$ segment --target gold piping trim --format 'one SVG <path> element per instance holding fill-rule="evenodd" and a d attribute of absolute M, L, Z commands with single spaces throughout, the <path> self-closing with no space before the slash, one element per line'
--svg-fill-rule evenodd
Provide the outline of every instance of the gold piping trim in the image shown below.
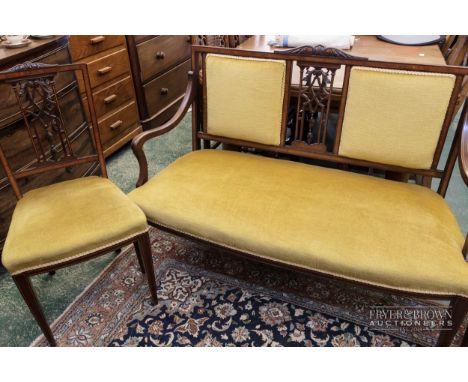
<path fill-rule="evenodd" d="M 420 76 L 424 76 L 443 77 L 455 79 L 456 77 L 455 75 L 446 73 L 421 72 L 419 71 L 399 70 L 395 69 L 389 69 L 370 67 L 355 66 L 351 68 L 351 71 L 359 70 L 366 71 L 380 72 L 384 73 L 393 74 L 403 74 Z"/>
<path fill-rule="evenodd" d="M 130 239 L 137 236 L 149 231 L 149 227 L 143 231 L 130 235 L 126 237 L 99 247 L 67 257 L 63 259 L 47 263 L 40 266 L 34 266 L 23 269 L 10 273 L 12 276 L 39 269 L 53 265 L 58 264 L 81 257 L 94 252 L 99 251 L 108 247 Z"/>
<path fill-rule="evenodd" d="M 184 234 L 201 240 L 207 242 L 215 244 L 220 246 L 251 255 L 255 257 L 258 257 L 276 262 L 290 265 L 296 267 L 321 273 L 330 275 L 349 280 L 354 281 L 373 286 L 376 286 L 388 289 L 393 289 L 407 292 L 420 293 L 420 294 L 447 295 L 459 296 L 468 298 L 468 295 L 455 293 L 446 292 L 424 291 L 408 288 L 394 287 L 384 284 L 366 281 L 362 279 L 352 277 L 333 272 L 320 270 L 321 269 L 302 266 L 295 263 L 277 259 L 267 256 L 260 255 L 251 251 L 237 248 L 236 247 L 224 244 L 195 235 L 154 221 L 148 218 L 148 221 L 152 223 Z"/>

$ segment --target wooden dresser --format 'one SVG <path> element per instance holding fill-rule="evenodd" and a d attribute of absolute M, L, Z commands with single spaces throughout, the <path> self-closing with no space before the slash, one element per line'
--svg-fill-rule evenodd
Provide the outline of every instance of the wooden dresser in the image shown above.
<path fill-rule="evenodd" d="M 88 67 L 101 139 L 105 156 L 109 155 L 131 140 L 137 134 L 142 131 L 139 119 L 138 106 L 136 100 L 125 36 L 96 35 L 92 36 L 75 35 L 70 37 L 70 50 L 73 61 L 86 63 Z"/>
<path fill-rule="evenodd" d="M 188 77 L 188 73 L 191 69 L 191 37 L 177 35 L 165 36 L 127 36 L 127 43 L 135 85 L 136 94 L 140 113 L 140 117 L 142 121 L 154 116 L 151 123 L 142 123 L 144 129 L 154 127 L 167 121 L 176 111 L 185 93 Z"/>
<path fill-rule="evenodd" d="M 13 91 L 10 85 L 3 83 L 0 87 L 0 143 L 15 170 L 27 167 L 35 163 L 36 157 L 32 148 L 27 130 Z M 59 74 L 56 78 L 56 85 L 59 101 L 62 105 L 64 122 L 69 134 L 73 151 L 78 155 L 84 155 L 94 153 L 94 149 L 87 125 L 75 77 L 68 74 Z M 49 64 L 65 64 L 71 62 L 68 46 L 68 40 L 66 36 L 59 36 L 44 40 L 34 40 L 28 47 L 17 49 L 7 49 L 0 46 L 0 70 L 4 70 L 26 61 L 39 62 Z M 20 184 L 25 192 L 31 189 L 66 180 L 97 173 L 98 167 L 97 163 L 79 165 L 69 169 L 61 169 L 21 179 Z M 16 201 L 14 193 L 7 180 L 1 165 L 0 168 L 0 251 L 3 245 Z"/>

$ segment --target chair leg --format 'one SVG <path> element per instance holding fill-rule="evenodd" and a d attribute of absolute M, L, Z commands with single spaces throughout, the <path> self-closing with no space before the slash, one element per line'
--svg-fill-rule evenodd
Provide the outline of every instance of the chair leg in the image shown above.
<path fill-rule="evenodd" d="M 134 245 L 135 250 L 138 261 L 142 274 L 145 274 L 145 268 L 143 262 L 141 253 L 139 248 L 137 244 L 137 242 L 135 242 Z"/>
<path fill-rule="evenodd" d="M 445 330 L 441 331 L 437 344 L 437 346 L 450 346 L 456 334 L 460 327 L 463 323 L 465 316 L 468 310 L 468 300 L 460 297 L 456 297 L 451 300 L 450 305 L 452 308 L 452 320 L 453 324 L 451 330 Z M 465 338 L 467 335 L 465 332 Z"/>
<path fill-rule="evenodd" d="M 56 344 L 53 334 L 48 324 L 36 295 L 30 281 L 29 277 L 22 275 L 12 276 L 12 277 L 17 287 L 35 319 L 42 331 L 50 346 L 54 347 Z"/>
<path fill-rule="evenodd" d="M 468 347 L 468 326 L 465 330 L 464 336 L 461 344 L 462 347 Z"/>
<path fill-rule="evenodd" d="M 155 305 L 158 303 L 157 292 L 154 270 L 152 259 L 152 254 L 149 233 L 144 234 L 139 236 L 136 245 L 138 248 L 137 253 L 140 252 L 142 260 L 145 269 L 152 300 Z"/>

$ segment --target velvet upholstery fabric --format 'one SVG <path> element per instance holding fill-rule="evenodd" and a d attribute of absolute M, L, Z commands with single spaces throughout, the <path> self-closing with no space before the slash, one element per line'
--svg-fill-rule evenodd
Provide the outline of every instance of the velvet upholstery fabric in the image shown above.
<path fill-rule="evenodd" d="M 408 184 L 337 170 L 248 154 L 218 150 L 202 150 L 186 154 L 167 167 L 141 187 L 131 192 L 129 196 L 145 213 L 149 221 L 211 242 L 276 261 L 368 283 L 407 291 L 468 296 L 468 264 L 464 261 L 461 251 L 464 239 L 454 216 L 443 198 L 431 190 L 418 185 Z"/>
<path fill-rule="evenodd" d="M 206 58 L 207 118 L 207 132 L 214 135 L 273 145 L 279 145 L 280 142 L 286 66 L 285 61 L 234 57 L 208 54 Z"/>
<path fill-rule="evenodd" d="M 54 264 L 82 256 L 99 249 L 147 231 L 148 227 L 145 216 L 139 208 L 116 186 L 109 179 L 93 176 L 58 183 L 29 191 L 18 202 L 14 212 L 2 255 L 2 263 L 12 275 Z"/>
<path fill-rule="evenodd" d="M 351 72 L 339 151 L 340 155 L 369 161 L 419 169 L 430 169 L 455 81 L 455 75 L 379 69 L 358 67 L 352 67 Z"/>

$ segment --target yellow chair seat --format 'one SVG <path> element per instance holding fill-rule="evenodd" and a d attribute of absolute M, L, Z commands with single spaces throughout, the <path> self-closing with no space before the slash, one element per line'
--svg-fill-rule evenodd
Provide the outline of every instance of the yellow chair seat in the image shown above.
<path fill-rule="evenodd" d="M 149 221 L 211 242 L 276 261 L 368 283 L 407 291 L 468 296 L 468 265 L 462 257 L 463 236 L 452 212 L 442 197 L 427 188 L 331 169 L 234 152 L 215 150 L 203 150 L 190 153 L 177 160 L 143 186 L 131 192 L 128 196 L 143 209 Z"/>
<path fill-rule="evenodd" d="M 14 212 L 2 255 L 2 261 L 6 269 L 13 275 L 78 258 L 144 232 L 148 229 L 146 218 L 139 208 L 132 203 L 124 193 L 108 179 L 93 176 L 63 182 L 29 191 L 18 202 Z"/>

